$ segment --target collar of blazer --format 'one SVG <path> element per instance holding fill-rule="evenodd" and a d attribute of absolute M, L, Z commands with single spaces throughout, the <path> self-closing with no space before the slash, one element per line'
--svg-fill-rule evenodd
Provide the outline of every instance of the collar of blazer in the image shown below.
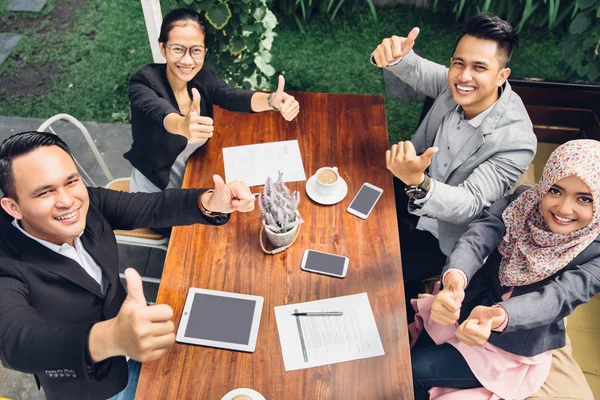
<path fill-rule="evenodd" d="M 502 115 L 503 115 L 511 101 L 514 100 L 513 92 L 511 86 L 507 80 L 503 85 L 502 92 L 497 102 L 493 108 L 484 120 L 480 126 L 479 130 L 481 134 L 486 135 L 492 133 L 496 127 Z"/>
<path fill-rule="evenodd" d="M 107 288 L 106 295 L 102 294 L 98 284 L 78 263 L 71 259 L 53 251 L 34 240 L 24 235 L 10 223 L 11 217 L 3 211 L 0 220 L 0 238 L 14 252 L 15 258 L 19 257 L 25 262 L 60 276 L 82 287 L 100 297 L 112 298 L 115 290 L 113 286 L 116 282 L 118 274 L 116 268 L 113 274 L 111 267 L 106 269 L 106 254 L 100 242 L 90 231 L 87 226 L 81 239 L 86 250 L 94 259 L 102 270 L 104 280 L 110 284 Z"/>

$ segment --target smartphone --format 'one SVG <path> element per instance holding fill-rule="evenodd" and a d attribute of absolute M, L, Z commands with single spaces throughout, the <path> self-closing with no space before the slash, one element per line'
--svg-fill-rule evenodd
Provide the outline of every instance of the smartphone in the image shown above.
<path fill-rule="evenodd" d="M 348 257 L 307 249 L 304 253 L 301 265 L 301 269 L 307 271 L 342 278 L 346 277 L 349 261 Z"/>
<path fill-rule="evenodd" d="M 359 191 L 352 201 L 347 210 L 350 213 L 363 219 L 366 219 L 369 215 L 382 194 L 383 190 L 380 188 L 368 183 L 364 183 Z"/>

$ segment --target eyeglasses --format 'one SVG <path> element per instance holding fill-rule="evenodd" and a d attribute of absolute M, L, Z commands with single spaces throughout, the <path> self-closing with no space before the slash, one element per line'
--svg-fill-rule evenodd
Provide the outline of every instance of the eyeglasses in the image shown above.
<path fill-rule="evenodd" d="M 182 45 L 176 44 L 169 45 L 165 43 L 165 47 L 169 48 L 169 53 L 172 57 L 177 58 L 183 58 L 186 54 L 189 49 L 192 58 L 196 60 L 202 60 L 205 56 L 208 49 L 203 46 L 194 46 L 189 48 Z"/>

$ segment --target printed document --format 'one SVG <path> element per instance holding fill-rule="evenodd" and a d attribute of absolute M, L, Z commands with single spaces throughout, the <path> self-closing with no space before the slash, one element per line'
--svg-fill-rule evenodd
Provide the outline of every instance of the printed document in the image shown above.
<path fill-rule="evenodd" d="M 255 186 L 264 185 L 267 178 L 277 179 L 278 171 L 283 172 L 283 178 L 284 182 L 306 181 L 306 177 L 297 140 L 285 141 L 223 148 L 223 154 L 226 182 L 229 183 L 236 180 L 241 180 L 246 182 L 250 187 Z"/>
<path fill-rule="evenodd" d="M 367 292 L 353 295 L 275 307 L 275 314 L 283 355 L 285 370 L 288 371 L 366 358 L 385 355 L 379 334 L 368 298 Z M 342 316 L 293 316 L 292 313 L 313 312 L 331 312 L 338 311 L 344 312 Z"/>

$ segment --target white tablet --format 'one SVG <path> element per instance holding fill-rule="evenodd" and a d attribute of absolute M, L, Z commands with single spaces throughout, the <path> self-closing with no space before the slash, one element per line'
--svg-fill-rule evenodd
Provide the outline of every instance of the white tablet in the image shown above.
<path fill-rule="evenodd" d="M 249 295 L 196 288 L 190 288 L 187 297 L 176 338 L 177 342 L 251 352 L 255 351 L 264 298 L 259 296 Z"/>

